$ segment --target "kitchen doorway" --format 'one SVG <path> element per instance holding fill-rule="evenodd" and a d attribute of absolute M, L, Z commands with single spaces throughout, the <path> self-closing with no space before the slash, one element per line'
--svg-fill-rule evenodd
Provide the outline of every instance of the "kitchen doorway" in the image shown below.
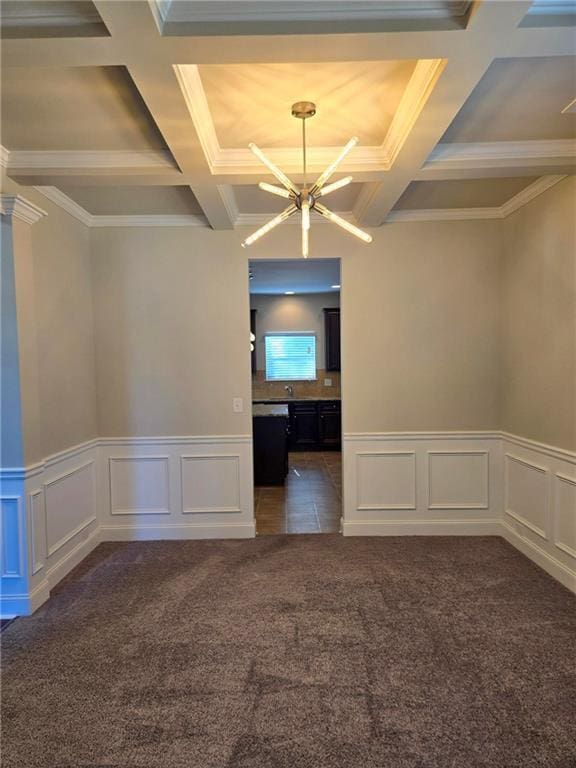
<path fill-rule="evenodd" d="M 313 533 L 336 533 L 341 530 L 342 502 L 340 326 L 340 259 L 293 259 L 289 260 L 256 260 L 249 263 L 254 471 L 254 500 L 257 535 Z"/>

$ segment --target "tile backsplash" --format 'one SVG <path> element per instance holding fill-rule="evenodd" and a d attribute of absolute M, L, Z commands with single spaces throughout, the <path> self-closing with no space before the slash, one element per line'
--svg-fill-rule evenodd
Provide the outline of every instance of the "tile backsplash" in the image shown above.
<path fill-rule="evenodd" d="M 340 372 L 317 370 L 317 379 L 313 381 L 266 381 L 264 371 L 258 371 L 252 374 L 252 396 L 254 400 L 288 396 L 284 386 L 289 385 L 293 388 L 293 398 L 306 397 L 341 398 L 340 381 Z M 324 379 L 330 379 L 332 383 L 331 387 L 324 385 Z"/>

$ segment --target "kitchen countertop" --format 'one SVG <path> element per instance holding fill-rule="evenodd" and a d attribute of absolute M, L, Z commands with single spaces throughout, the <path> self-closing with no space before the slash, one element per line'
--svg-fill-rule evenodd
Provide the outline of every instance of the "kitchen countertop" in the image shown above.
<path fill-rule="evenodd" d="M 289 414 L 287 405 L 277 404 L 266 404 L 262 403 L 253 405 L 252 413 L 253 417 L 264 416 L 285 417 L 287 418 Z"/>
<path fill-rule="evenodd" d="M 341 402 L 341 397 L 337 396 L 327 397 L 329 396 L 324 397 L 310 396 L 304 397 L 292 396 L 294 397 L 276 398 L 257 398 L 252 400 L 253 404 L 287 404 L 291 402 L 301 402 L 305 401 L 316 402 L 330 401 L 337 402 Z"/>

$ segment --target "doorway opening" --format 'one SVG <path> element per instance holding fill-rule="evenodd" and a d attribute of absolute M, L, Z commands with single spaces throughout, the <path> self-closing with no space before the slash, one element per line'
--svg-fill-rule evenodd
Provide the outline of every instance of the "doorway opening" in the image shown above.
<path fill-rule="evenodd" d="M 254 260 L 249 263 L 254 464 L 254 498 L 257 535 L 312 533 L 335 533 L 341 530 L 342 503 L 340 322 L 340 259 L 292 260 Z"/>

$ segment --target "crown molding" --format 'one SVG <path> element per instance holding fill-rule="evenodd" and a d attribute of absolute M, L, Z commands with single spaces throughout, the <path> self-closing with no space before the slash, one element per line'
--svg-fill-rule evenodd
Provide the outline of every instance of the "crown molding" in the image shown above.
<path fill-rule="evenodd" d="M 62 209 L 87 226 L 91 226 L 94 216 L 54 186 L 35 186 L 34 188 L 52 202 Z"/>
<path fill-rule="evenodd" d="M 217 185 L 217 190 L 231 222 L 235 222 L 240 214 L 237 205 L 235 193 L 233 187 L 230 185 Z"/>
<path fill-rule="evenodd" d="M 10 151 L 2 145 L 0 145 L 0 166 L 4 168 L 8 167 L 10 155 Z"/>
<path fill-rule="evenodd" d="M 497 207 L 488 207 L 448 209 L 420 209 L 414 210 L 410 209 L 392 211 L 386 219 L 386 223 L 405 222 L 421 222 L 467 220 L 505 219 L 511 214 L 565 178 L 565 175 L 548 175 L 539 178 L 502 205 Z"/>
<path fill-rule="evenodd" d="M 170 153 L 164 150 L 143 150 L 139 151 L 125 150 L 58 150 L 52 151 L 16 150 L 10 152 L 8 167 L 12 169 L 102 169 L 106 170 L 133 169 L 143 170 L 148 169 L 173 169 L 177 167 Z"/>
<path fill-rule="evenodd" d="M 339 170 L 348 172 L 372 170 L 389 170 L 409 135 L 415 122 L 431 93 L 446 63 L 444 59 L 419 60 L 410 79 L 382 144 L 378 146 L 358 146 L 342 164 Z M 174 69 L 207 162 L 213 176 L 240 173 L 262 175 L 266 171 L 248 148 L 225 149 L 220 146 L 197 65 L 176 65 Z M 300 173 L 302 153 L 301 147 L 280 148 L 267 148 L 262 149 L 272 161 L 286 171 Z M 333 161 L 336 151 L 335 147 L 311 147 L 307 151 L 309 168 L 320 171 Z"/>
<path fill-rule="evenodd" d="M 208 224 L 205 217 L 194 215 L 99 215 L 93 216 L 90 226 L 95 228 L 110 227 L 198 227 L 207 228 Z"/>
<path fill-rule="evenodd" d="M 415 222 L 452 221 L 470 220 L 503 219 L 501 207 L 482 207 L 484 208 L 428 209 L 408 209 L 391 211 L 386 218 L 386 223 Z"/>
<path fill-rule="evenodd" d="M 431 59 L 418 61 L 394 115 L 390 126 L 381 148 L 387 159 L 387 170 L 392 166 L 403 146 L 437 82 L 446 64 L 447 59 Z"/>
<path fill-rule="evenodd" d="M 268 2 L 248 0 L 197 2 L 180 3 L 169 0 L 154 0 L 159 13 L 164 22 L 177 23 L 189 23 L 301 21 L 368 21 L 414 19 L 447 19 L 464 16 L 468 11 L 471 0 L 461 0 L 451 3 L 437 3 L 435 7 L 430 6 L 421 8 L 408 6 L 405 2 L 392 3 L 375 0 L 352 0 L 345 4 L 340 1 L 324 0 L 319 4 L 311 4 L 296 0 L 273 0 Z"/>
<path fill-rule="evenodd" d="M 513 162 L 527 162 L 533 160 L 548 160 L 561 158 L 567 160 L 573 160 L 576 156 L 576 139 L 557 139 L 555 140 L 544 140 L 472 143 L 441 143 L 437 145 L 423 165 L 423 169 L 454 169 L 459 168 L 464 169 L 484 166 L 488 164 L 503 167 Z"/>
<path fill-rule="evenodd" d="M 29 224 L 34 224 L 48 214 L 41 208 L 20 195 L 8 195 L 2 194 L 0 197 L 0 212 L 2 215 L 9 216 L 19 219 Z"/>
<path fill-rule="evenodd" d="M 515 211 L 522 207 L 538 196 L 546 191 L 556 184 L 566 178 L 566 175 L 548 175 L 540 177 L 501 206 L 502 217 L 505 218 Z"/>
<path fill-rule="evenodd" d="M 239 213 L 234 222 L 234 226 L 262 226 L 274 217 L 274 213 Z M 323 225 L 332 223 L 328 219 L 319 215 L 312 208 L 311 210 L 314 225 L 319 224 Z M 339 216 L 346 219 L 352 223 L 356 224 L 356 219 L 352 211 L 347 211 L 342 212 L 335 211 Z M 291 217 L 283 222 L 283 225 L 293 225 L 299 221 L 298 217 Z"/>
<path fill-rule="evenodd" d="M 217 157 L 221 151 L 215 130 L 211 114 L 197 65 L 175 65 L 174 70 L 199 139 L 203 152 L 212 172 L 212 160 Z"/>

